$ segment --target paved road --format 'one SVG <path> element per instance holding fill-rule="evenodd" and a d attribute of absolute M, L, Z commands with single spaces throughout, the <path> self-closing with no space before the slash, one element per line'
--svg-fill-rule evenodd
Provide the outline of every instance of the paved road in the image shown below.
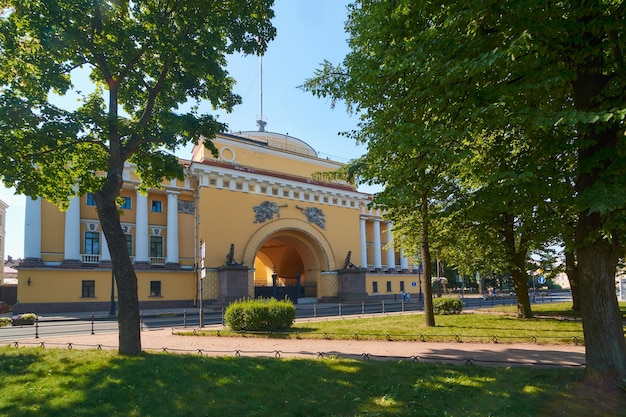
<path fill-rule="evenodd" d="M 0 341 L 9 341 L 32 337 L 36 338 L 57 335 L 94 334 L 117 332 L 117 318 L 109 316 L 107 312 L 95 313 L 72 313 L 61 315 L 42 315 L 36 326 L 10 327 L 0 328 Z M 392 314 L 418 312 L 423 310 L 423 303 L 415 296 L 411 302 L 407 302 L 388 300 L 375 303 L 346 303 L 308 304 L 296 305 L 296 319 L 311 319 L 365 315 Z M 199 327 L 200 321 L 198 308 L 190 309 L 160 310 L 145 310 L 142 314 L 142 328 L 146 330 L 180 327 Z M 515 299 L 484 299 L 480 297 L 464 297 L 463 301 L 465 310 L 493 307 L 515 303 Z M 208 306 L 204 311 L 204 326 L 223 324 L 223 309 Z M 567 300 L 567 296 L 563 299 L 556 296 L 537 299 L 546 302 L 550 302 Z"/>

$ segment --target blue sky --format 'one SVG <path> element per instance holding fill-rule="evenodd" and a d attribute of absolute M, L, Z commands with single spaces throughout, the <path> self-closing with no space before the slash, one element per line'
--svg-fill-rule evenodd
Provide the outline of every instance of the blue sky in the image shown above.
<path fill-rule="evenodd" d="M 356 127 L 358 117 L 349 115 L 340 103 L 332 110 L 329 100 L 319 99 L 296 88 L 310 77 L 325 59 L 338 64 L 348 52 L 344 24 L 347 18 L 347 0 L 276 0 L 274 25 L 277 29 L 277 35 L 263 58 L 263 117 L 267 122 L 266 131 L 292 135 L 310 144 L 321 156 L 344 162 L 357 157 L 365 152 L 365 147 L 355 145 L 353 141 L 340 136 L 339 132 L 348 131 Z M 243 99 L 243 104 L 236 107 L 231 114 L 219 112 L 220 119 L 228 124 L 231 132 L 257 130 L 256 121 L 260 114 L 260 82 L 259 59 L 254 56 L 233 56 L 229 58 L 228 71 L 238 81 L 235 90 Z M 0 199 L 9 205 L 7 212 L 5 255 L 15 258 L 23 257 L 24 235 L 24 213 L 25 197 L 13 195 L 13 190 L 0 186 Z M 180 157 L 186 158 L 190 156 L 189 147 L 178 153 Z M 208 107 L 203 110 L 208 113 L 213 111 Z"/>

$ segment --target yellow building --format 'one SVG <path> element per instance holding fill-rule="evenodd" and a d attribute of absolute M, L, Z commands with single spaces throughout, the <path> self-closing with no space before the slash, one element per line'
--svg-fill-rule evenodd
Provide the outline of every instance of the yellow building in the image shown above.
<path fill-rule="evenodd" d="M 137 274 L 141 308 L 175 308 L 196 306 L 200 296 L 205 303 L 228 302 L 241 297 L 274 296 L 281 298 L 286 295 L 301 302 L 355 300 L 418 291 L 414 266 L 393 247 L 391 225 L 381 217 L 381 213 L 367 208 L 371 195 L 359 192 L 347 183 L 314 181 L 311 174 L 338 169 L 341 163 L 319 157 L 313 148 L 297 138 L 269 132 L 241 132 L 234 134 L 221 134 L 213 140 L 220 157 L 214 157 L 200 145 L 193 148 L 191 160 L 185 160 L 186 179 L 167 181 L 146 195 L 137 192 L 138 182 L 131 165 L 124 171 L 124 201 L 122 223 Z M 25 259 L 19 267 L 18 311 L 52 312 L 108 310 L 111 302 L 112 280 L 110 255 L 97 217 L 93 195 L 86 195 L 73 200 L 65 213 L 46 201 L 27 199 L 26 212 Z"/>

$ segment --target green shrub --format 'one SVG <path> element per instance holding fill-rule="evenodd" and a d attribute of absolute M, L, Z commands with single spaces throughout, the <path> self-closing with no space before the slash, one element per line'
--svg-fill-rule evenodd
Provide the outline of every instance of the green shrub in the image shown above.
<path fill-rule="evenodd" d="M 433 300 L 433 308 L 434 314 L 442 315 L 451 314 L 458 314 L 462 312 L 463 306 L 461 300 L 454 298 L 439 298 Z"/>
<path fill-rule="evenodd" d="M 295 308 L 292 302 L 288 300 L 283 300 L 279 301 L 273 298 L 264 299 L 259 297 L 258 299 L 248 299 L 238 300 L 230 304 L 225 311 L 225 322 L 233 331 L 274 331 L 291 327 L 295 319 Z"/>
<path fill-rule="evenodd" d="M 0 317 L 0 327 L 4 327 L 10 325 L 12 321 L 11 318 L 7 317 Z"/>

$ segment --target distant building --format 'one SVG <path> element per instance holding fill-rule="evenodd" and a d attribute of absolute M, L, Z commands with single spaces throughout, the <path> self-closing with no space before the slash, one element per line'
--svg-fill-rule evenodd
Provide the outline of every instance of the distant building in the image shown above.
<path fill-rule="evenodd" d="M 382 218 L 381 213 L 367 208 L 372 196 L 358 191 L 348 183 L 313 179 L 313 173 L 337 170 L 342 164 L 318 156 L 315 150 L 303 141 L 287 135 L 261 131 L 219 134 L 213 141 L 220 155 L 216 158 L 200 144 L 193 148 L 191 160 L 181 160 L 186 172 L 185 180 L 164 180 L 161 189 L 151 189 L 146 196 L 137 191 L 138 179 L 131 164 L 124 171 L 122 224 L 137 275 L 140 308 L 194 307 L 200 298 L 206 303 L 225 303 L 237 298 L 264 296 L 288 297 L 299 302 L 362 299 L 419 291 L 417 269 L 409 259 L 394 249 L 390 223 Z M 100 224 L 92 194 L 72 200 L 66 213 L 40 198 L 26 200 L 25 258 L 18 268 L 20 304 L 15 309 L 39 312 L 108 310 L 112 283 L 110 255 Z"/>

